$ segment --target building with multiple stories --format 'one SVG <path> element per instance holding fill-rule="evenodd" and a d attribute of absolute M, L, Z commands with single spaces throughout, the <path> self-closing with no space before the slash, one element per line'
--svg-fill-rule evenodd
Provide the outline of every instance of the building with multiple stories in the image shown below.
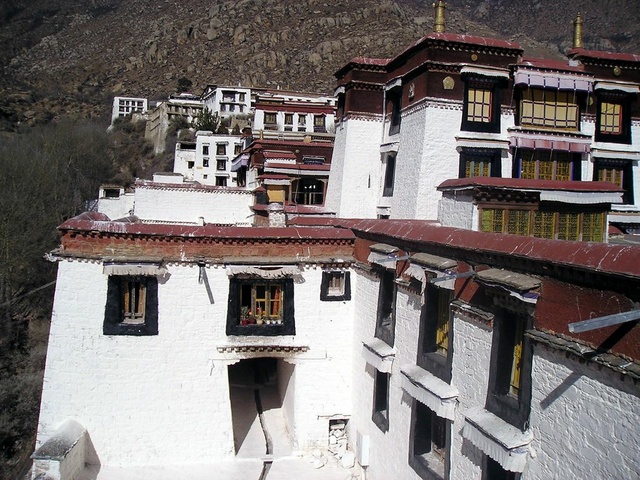
<path fill-rule="evenodd" d="M 638 57 L 582 50 L 577 32 L 568 63 L 526 59 L 514 42 L 444 33 L 443 1 L 436 2 L 436 30 L 391 59 L 356 58 L 337 72 L 338 115 L 334 154 L 305 131 L 306 141 L 258 137 L 231 161 L 238 187 L 220 187 L 185 180 L 186 173 L 158 174 L 152 181 L 138 180 L 133 196 L 113 187 L 103 187 L 98 210 L 72 218 L 58 227 L 62 245 L 50 255 L 58 270 L 33 475 L 67 480 L 114 466 L 127 468 L 221 462 L 240 453 L 250 425 L 266 398 L 281 414 L 285 456 L 317 449 L 337 458 L 352 450 L 360 476 L 369 480 L 545 480 L 551 478 L 634 478 L 640 476 L 638 400 L 640 396 L 640 246 L 607 244 L 606 224 L 631 234 L 635 231 L 638 146 Z M 193 145 L 197 150 L 216 138 L 203 133 Z M 265 463 L 281 459 L 268 452 Z"/>
<path fill-rule="evenodd" d="M 531 182 L 612 182 L 624 192 L 621 201 L 612 202 L 608 223 L 627 233 L 636 233 L 640 219 L 640 203 L 633 194 L 640 186 L 640 112 L 637 101 L 640 90 L 640 56 L 590 51 L 581 48 L 581 22 L 578 16 L 573 48 L 565 62 L 527 58 L 522 48 L 514 42 L 444 32 L 444 23 L 392 59 L 355 58 L 336 72 L 338 101 L 336 147 L 328 193 L 328 206 L 343 217 L 436 219 L 443 189 L 437 189 L 445 180 L 471 178 L 477 183 L 491 177 L 510 178 L 513 189 L 521 179 L 536 188 Z M 556 199 L 557 206 L 575 210 L 570 204 L 581 195 L 567 195 Z M 518 207 L 505 201 L 505 208 Z"/>

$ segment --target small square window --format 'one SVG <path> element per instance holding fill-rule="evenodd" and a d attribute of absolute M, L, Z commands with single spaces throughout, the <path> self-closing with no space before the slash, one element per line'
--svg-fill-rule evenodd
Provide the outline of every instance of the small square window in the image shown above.
<path fill-rule="evenodd" d="M 350 290 L 350 272 L 340 271 L 323 271 L 322 280 L 320 300 L 323 301 L 342 301 L 351 299 Z"/>
<path fill-rule="evenodd" d="M 388 431 L 389 425 L 389 392 L 390 374 L 382 372 L 376 369 L 375 371 L 373 408 L 372 421 L 384 432 Z"/>
<path fill-rule="evenodd" d="M 102 332 L 106 335 L 156 335 L 158 331 L 157 278 L 150 276 L 127 276 L 113 275 L 108 277 L 107 300 L 105 308 L 105 317 Z"/>
<path fill-rule="evenodd" d="M 187 168 L 189 169 L 193 169 L 195 165 L 195 162 L 193 161 L 187 161 Z"/>

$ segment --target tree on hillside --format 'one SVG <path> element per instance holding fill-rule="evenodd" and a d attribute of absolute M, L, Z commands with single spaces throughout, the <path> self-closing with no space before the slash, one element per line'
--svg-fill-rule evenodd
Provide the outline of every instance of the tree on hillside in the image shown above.
<path fill-rule="evenodd" d="M 42 381 L 42 374 L 56 266 L 42 257 L 58 245 L 57 226 L 65 220 L 85 210 L 87 200 L 95 198 L 101 183 L 111 180 L 113 174 L 110 141 L 104 126 L 85 122 L 58 124 L 35 128 L 9 137 L 0 142 L 0 386 L 0 478 L 16 478 L 33 449 Z"/>
<path fill-rule="evenodd" d="M 185 77 L 182 77 L 178 79 L 178 80 L 176 89 L 177 93 L 187 92 L 192 88 L 193 84 L 191 80 Z"/>
<path fill-rule="evenodd" d="M 212 112 L 209 108 L 205 107 L 200 114 L 195 117 L 192 122 L 192 126 L 196 131 L 200 130 L 209 131 L 216 133 L 218 131 L 221 121 L 217 112 Z"/>

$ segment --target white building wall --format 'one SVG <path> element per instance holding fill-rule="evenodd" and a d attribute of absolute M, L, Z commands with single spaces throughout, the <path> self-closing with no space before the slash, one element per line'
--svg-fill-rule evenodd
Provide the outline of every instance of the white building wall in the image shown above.
<path fill-rule="evenodd" d="M 640 443 L 640 431 L 638 427 L 638 408 L 640 392 L 630 379 L 622 381 L 619 375 L 606 368 L 599 369 L 592 364 L 585 364 L 569 358 L 563 353 L 536 345 L 532 373 L 532 395 L 531 426 L 535 440 L 536 459 L 530 461 L 525 479 L 568 478 L 629 479 L 640 476 L 640 457 L 636 448 Z"/>
<path fill-rule="evenodd" d="M 189 149 L 181 148 L 181 144 L 179 141 L 176 145 L 174 157 L 174 163 L 173 172 L 183 175 L 185 180 L 194 180 L 194 174 L 196 159 L 196 149 Z"/>
<path fill-rule="evenodd" d="M 198 268 L 169 266 L 170 280 L 158 286 L 159 318 L 159 334 L 155 336 L 104 336 L 102 332 L 107 289 L 107 279 L 99 262 L 60 261 L 51 326 L 38 432 L 39 445 L 67 418 L 73 418 L 87 429 L 102 465 L 151 465 L 161 463 L 201 462 L 206 459 L 231 455 L 233 451 L 231 428 L 219 428 L 231 422 L 226 369 L 212 363 L 211 356 L 217 339 L 224 335 L 225 309 L 210 304 L 204 286 L 198 284 Z M 228 295 L 228 283 L 223 270 L 209 272 L 215 296 L 222 301 Z"/>
<path fill-rule="evenodd" d="M 472 230 L 476 227 L 478 222 L 476 212 L 476 206 L 473 204 L 471 195 L 467 193 L 459 192 L 454 191 L 443 195 L 439 203 L 439 207 L 438 220 L 443 226 L 460 228 L 468 230 Z"/>
<path fill-rule="evenodd" d="M 389 429 L 385 434 L 372 422 L 375 368 L 366 362 L 362 356 L 363 342 L 374 340 L 379 282 L 375 276 L 360 272 L 358 276 L 358 287 L 355 298 L 354 312 L 353 413 L 350 429 L 350 436 L 355 437 L 357 433 L 370 436 L 370 464 L 367 468 L 367 479 L 372 480 L 401 479 L 406 480 L 420 480 L 419 476 L 408 464 L 412 399 L 401 387 L 401 366 L 416 363 L 419 324 L 421 304 L 419 296 L 404 289 L 398 289 L 396 304 L 396 323 L 395 346 L 396 354 L 390 377 L 389 406 Z"/>
<path fill-rule="evenodd" d="M 438 202 L 441 195 L 435 188 L 444 180 L 450 178 L 457 178 L 459 166 L 459 155 L 455 147 L 455 136 L 459 130 L 461 119 L 461 105 L 442 102 L 427 101 L 427 103 L 412 108 L 402 119 L 400 134 L 400 144 L 396 161 L 396 178 L 391 210 L 391 218 L 407 218 L 436 220 L 438 211 Z"/>
<path fill-rule="evenodd" d="M 492 332 L 490 328 L 470 318 L 454 312 L 453 323 L 453 341 L 452 384 L 458 388 L 459 394 L 451 435 L 451 479 L 475 479 L 481 477 L 482 460 L 483 454 L 479 449 L 463 438 L 461 433 L 465 420 L 464 413 L 470 408 L 484 406 L 487 394 L 491 353 Z"/>
<path fill-rule="evenodd" d="M 379 140 L 382 134 L 380 121 L 356 119 L 348 119 L 341 124 L 336 133 L 330 174 L 325 206 L 328 209 L 336 212 L 338 217 L 347 218 L 376 218 L 377 213 L 376 208 L 379 196 L 380 188 L 381 157 Z"/>
<path fill-rule="evenodd" d="M 249 225 L 252 219 L 250 207 L 254 201 L 250 191 L 226 189 L 222 187 L 214 189 L 187 189 L 173 188 L 168 184 L 157 188 L 138 186 L 136 190 L 135 215 L 144 220 L 184 223 L 199 223 L 202 216 L 205 223 Z"/>
<path fill-rule="evenodd" d="M 169 277 L 158 284 L 158 336 L 106 336 L 102 334 L 108 280 L 100 262 L 62 260 L 59 267 L 42 399 L 37 442 L 40 446 L 66 418 L 73 418 L 86 428 L 102 465 L 148 465 L 203 462 L 234 455 L 227 366 L 245 357 L 239 354 L 224 357 L 215 347 L 220 345 L 260 343 L 308 346 L 310 351 L 291 358 L 295 365 L 295 381 L 290 385 L 284 400 L 285 411 L 293 407 L 295 423 L 294 444 L 300 447 L 325 444 L 329 427 L 327 415 L 350 415 L 351 327 L 348 321 L 354 311 L 350 302 L 320 302 L 321 269 L 307 269 L 303 274 L 304 282 L 295 284 L 296 335 L 292 337 L 269 337 L 267 342 L 259 337 L 227 337 L 225 333 L 229 279 L 225 268 L 209 267 L 207 273 L 214 299 L 211 305 L 204 285 L 198 282 L 199 270 L 195 265 L 168 264 Z"/>
<path fill-rule="evenodd" d="M 98 212 L 103 213 L 113 220 L 126 217 L 134 210 L 135 198 L 135 194 L 132 192 L 128 193 L 124 193 L 116 198 L 100 197 L 98 200 Z"/>

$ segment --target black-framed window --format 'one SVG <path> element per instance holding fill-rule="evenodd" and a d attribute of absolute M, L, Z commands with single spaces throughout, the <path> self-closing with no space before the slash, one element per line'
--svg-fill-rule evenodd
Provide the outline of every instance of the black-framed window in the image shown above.
<path fill-rule="evenodd" d="M 529 419 L 531 396 L 531 370 L 532 348 L 529 340 L 524 334 L 527 329 L 531 328 L 531 320 L 528 315 L 504 309 L 500 309 L 494 320 L 494 329 L 492 339 L 491 359 L 488 394 L 485 408 L 520 429 L 524 429 Z"/>
<path fill-rule="evenodd" d="M 202 146 L 202 154 L 205 155 L 209 155 L 209 146 L 210 145 L 206 144 Z"/>
<path fill-rule="evenodd" d="M 483 78 L 471 78 L 467 77 L 465 80 L 465 89 L 461 130 L 494 133 L 500 133 L 500 118 L 501 114 L 500 107 L 500 90 L 498 87 L 499 83 L 495 79 Z"/>
<path fill-rule="evenodd" d="M 389 135 L 393 135 L 399 133 L 401 124 L 402 93 L 402 90 L 399 88 L 394 88 L 387 93 L 388 102 L 391 104 L 391 112 L 389 130 Z"/>
<path fill-rule="evenodd" d="M 633 167 L 632 162 L 625 160 L 603 159 L 595 159 L 593 181 L 604 181 L 613 183 L 624 190 L 623 199 L 623 203 L 629 205 L 634 204 L 633 173 Z"/>
<path fill-rule="evenodd" d="M 375 333 L 375 337 L 384 341 L 390 346 L 394 346 L 395 334 L 395 307 L 397 290 L 395 280 L 395 274 L 394 270 L 378 269 L 379 275 L 379 288 L 377 308 L 377 319 Z"/>
<path fill-rule="evenodd" d="M 386 155 L 385 166 L 385 171 L 383 187 L 383 197 L 388 197 L 393 196 L 395 178 L 396 158 L 396 154 L 397 153 L 393 152 Z"/>
<path fill-rule="evenodd" d="M 226 171 L 226 165 L 227 161 L 225 160 L 217 160 L 216 163 L 216 170 L 221 171 Z"/>
<path fill-rule="evenodd" d="M 460 157 L 459 178 L 484 177 L 502 177 L 501 154 L 500 150 L 480 148 L 465 148 L 460 151 Z"/>
<path fill-rule="evenodd" d="M 556 150 L 547 150 L 519 149 L 513 164 L 513 178 L 533 179 L 540 180 L 573 181 L 581 181 L 582 154 Z"/>
<path fill-rule="evenodd" d="M 207 158 L 203 158 L 203 167 L 208 168 L 209 166 L 209 159 Z"/>
<path fill-rule="evenodd" d="M 374 384 L 374 391 L 373 406 L 372 421 L 384 432 L 388 431 L 389 425 L 389 396 L 390 374 L 388 373 L 382 372 L 376 369 L 375 371 Z"/>
<path fill-rule="evenodd" d="M 326 115 L 324 114 L 317 114 L 319 115 L 314 115 L 314 132 L 321 133 L 326 133 Z"/>
<path fill-rule="evenodd" d="M 293 279 L 289 278 L 276 280 L 259 278 L 231 278 L 229 288 L 228 309 L 226 331 L 226 335 L 254 335 L 263 336 L 286 335 L 295 335 L 294 304 L 294 296 Z"/>
<path fill-rule="evenodd" d="M 417 365 L 429 371 L 447 383 L 451 381 L 451 350 L 452 340 L 451 335 L 450 304 L 453 298 L 453 291 L 428 284 L 425 290 L 425 302 L 422 308 L 420 324 Z"/>
<path fill-rule="evenodd" d="M 483 467 L 482 472 L 482 480 L 520 480 L 521 477 L 520 473 L 508 471 L 503 469 L 501 465 L 490 457 L 486 455 L 484 455 Z"/>
<path fill-rule="evenodd" d="M 325 184 L 321 180 L 305 177 L 303 178 L 296 179 L 291 182 L 291 198 L 293 203 L 300 205 L 322 205 L 324 202 L 324 194 Z"/>
<path fill-rule="evenodd" d="M 216 186 L 225 187 L 227 186 L 227 177 L 223 176 L 216 176 L 215 179 L 215 184 Z"/>
<path fill-rule="evenodd" d="M 420 477 L 426 480 L 446 479 L 448 448 L 450 441 L 450 423 L 446 418 L 440 417 L 422 403 L 414 399 L 412 403 L 410 434 L 409 464 Z"/>
<path fill-rule="evenodd" d="M 323 271 L 320 296 L 320 301 L 347 301 L 351 299 L 350 273 L 349 271 Z"/>
<path fill-rule="evenodd" d="M 611 92 L 604 93 L 600 92 L 596 94 L 597 102 L 595 140 L 601 142 L 606 142 L 627 144 L 631 144 L 631 109 L 629 103 L 629 96 L 623 93 Z"/>
<path fill-rule="evenodd" d="M 226 153 L 227 145 L 223 143 L 217 143 L 216 146 L 216 155 L 222 156 L 226 155 Z"/>
<path fill-rule="evenodd" d="M 107 296 L 103 329 L 104 335 L 128 335 L 141 336 L 158 334 L 158 295 L 157 278 L 153 276 L 142 276 L 110 275 L 108 281 Z"/>

